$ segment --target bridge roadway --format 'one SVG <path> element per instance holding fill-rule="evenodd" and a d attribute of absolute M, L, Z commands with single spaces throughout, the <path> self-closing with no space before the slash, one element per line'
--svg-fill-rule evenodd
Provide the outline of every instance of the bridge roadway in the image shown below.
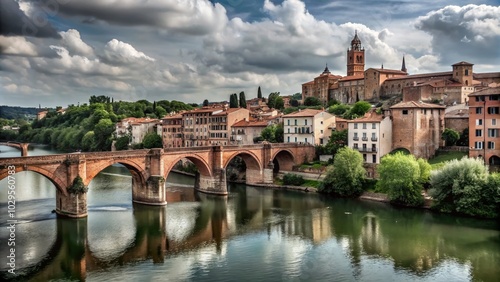
<path fill-rule="evenodd" d="M 0 145 L 5 146 L 13 147 L 19 149 L 21 152 L 21 156 L 28 156 L 28 149 L 29 143 L 23 143 L 12 141 L 0 141 Z"/>
<path fill-rule="evenodd" d="M 281 170 L 290 171 L 293 166 L 307 161 L 311 161 L 315 154 L 314 147 L 310 145 L 291 143 L 267 143 L 254 145 L 236 146 L 218 146 L 140 150 L 108 152 L 78 153 L 28 157 L 4 158 L 0 159 L 0 180 L 15 172 L 26 171 L 34 171 L 47 177 L 56 187 L 56 212 L 60 215 L 71 217 L 87 217 L 87 193 L 70 189 L 78 175 L 82 179 L 85 186 L 101 171 L 110 165 L 118 163 L 124 165 L 130 172 L 132 176 L 132 200 L 137 203 L 151 205 L 166 205 L 165 180 L 177 162 L 185 158 L 193 162 L 198 169 L 195 182 L 195 189 L 207 193 L 222 195 L 227 195 L 226 169 L 231 160 L 238 156 L 242 158 L 246 165 L 246 184 L 271 184 L 273 180 L 273 173 Z"/>

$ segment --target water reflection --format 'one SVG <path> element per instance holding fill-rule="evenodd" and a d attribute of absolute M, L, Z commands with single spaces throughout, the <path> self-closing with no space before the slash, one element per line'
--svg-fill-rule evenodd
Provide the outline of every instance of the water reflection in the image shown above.
<path fill-rule="evenodd" d="M 251 280 L 272 280 L 403 281 L 410 280 L 433 281 L 439 280 L 466 281 L 471 280 L 494 281 L 500 276 L 500 232 L 495 222 L 461 218 L 409 209 L 399 209 L 377 203 L 327 198 L 320 195 L 255 188 L 242 185 L 231 185 L 228 197 L 214 196 L 198 193 L 189 184 L 190 179 L 183 176 L 172 176 L 168 181 L 167 206 L 160 207 L 132 204 L 130 178 L 124 167 L 110 167 L 92 181 L 89 193 L 89 215 L 87 219 L 69 220 L 59 218 L 47 211 L 55 204 L 53 198 L 45 198 L 46 191 L 33 196 L 27 192 L 26 199 L 19 203 L 20 216 L 26 221 L 18 226 L 20 281 L 45 281 L 53 279 L 90 280 L 152 280 L 157 279 L 211 281 L 226 281 L 241 277 Z M 1 228 L 0 237 L 4 243 L 8 235 L 5 228 Z M 3 223 L 7 208 L 2 202 L 1 209 Z M 7 278 L 5 264 L 2 260 L 3 278 Z"/>

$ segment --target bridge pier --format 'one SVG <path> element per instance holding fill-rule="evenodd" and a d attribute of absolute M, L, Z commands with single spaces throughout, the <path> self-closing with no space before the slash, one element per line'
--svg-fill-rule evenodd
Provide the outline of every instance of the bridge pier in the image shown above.
<path fill-rule="evenodd" d="M 270 162 L 267 167 L 263 168 L 262 171 L 257 169 L 248 169 L 247 167 L 246 174 L 246 183 L 249 184 L 272 184 L 273 182 L 273 169 L 274 167 L 272 162 Z"/>
<path fill-rule="evenodd" d="M 21 151 L 21 155 L 22 157 L 27 156 L 28 156 L 28 149 L 29 143 L 21 143 L 20 145 L 21 149 L 20 147 Z"/>
<path fill-rule="evenodd" d="M 61 216 L 67 217 L 74 218 L 86 217 L 88 215 L 87 208 L 87 193 L 73 194 L 75 193 L 67 193 L 66 195 L 58 189 L 56 193 L 56 213 Z"/>
<path fill-rule="evenodd" d="M 146 182 L 145 188 L 140 182 L 133 178 L 132 184 L 133 188 L 133 202 L 141 204 L 150 205 L 167 205 L 166 195 L 165 180 L 162 176 L 153 175 L 148 178 Z"/>
<path fill-rule="evenodd" d="M 226 174 L 226 169 L 215 169 L 213 172 L 213 176 L 208 176 L 197 173 L 195 181 L 195 189 L 201 192 L 212 194 L 223 195 L 227 195 L 228 193 L 227 189 Z"/>

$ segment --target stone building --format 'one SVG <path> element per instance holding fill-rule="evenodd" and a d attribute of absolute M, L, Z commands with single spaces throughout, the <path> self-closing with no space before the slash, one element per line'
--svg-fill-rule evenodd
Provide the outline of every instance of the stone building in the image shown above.
<path fill-rule="evenodd" d="M 329 98 L 330 93 L 330 89 L 335 88 L 341 76 L 337 75 L 333 75 L 328 68 L 328 66 L 326 66 L 323 72 L 317 77 L 312 81 L 302 84 L 302 102 L 304 102 L 306 98 L 311 97 L 315 97 L 319 99 L 323 104 L 323 105 L 327 105 Z"/>
<path fill-rule="evenodd" d="M 283 116 L 284 128 L 284 143 L 307 143 L 315 145 L 323 145 L 327 143 L 329 138 L 331 135 L 331 124 L 335 122 L 335 116 L 328 113 L 322 110 L 307 109 L 289 114 Z"/>
<path fill-rule="evenodd" d="M 363 117 L 348 121 L 348 147 L 352 148 L 359 151 L 363 156 L 364 163 L 375 164 L 380 163 L 380 158 L 392 151 L 392 126 L 390 117 L 378 114 L 374 111 L 370 111 Z"/>
<path fill-rule="evenodd" d="M 392 122 L 392 150 L 400 149 L 404 149 L 418 158 L 423 158 L 428 159 L 435 155 L 436 150 L 444 144 L 441 139 L 441 135 L 444 129 L 444 115 L 445 107 L 440 105 L 433 104 L 429 104 L 421 102 L 410 101 L 408 102 L 402 102 L 390 107 Z"/>
<path fill-rule="evenodd" d="M 177 148 L 183 146 L 183 137 L 182 118 L 182 114 L 176 114 L 162 118 L 160 123 L 158 127 L 158 133 L 162 138 L 163 148 Z"/>
<path fill-rule="evenodd" d="M 480 90 L 469 95 L 469 157 L 479 157 L 484 158 L 485 162 L 490 165 L 500 165 L 500 87 L 492 87 Z"/>
<path fill-rule="evenodd" d="M 463 103 L 458 105 L 446 108 L 445 113 L 445 128 L 453 129 L 461 134 L 463 131 L 469 127 L 469 107 Z"/>
<path fill-rule="evenodd" d="M 209 119 L 210 126 L 209 127 L 209 145 L 227 145 L 231 143 L 232 126 L 236 123 L 242 120 L 249 120 L 249 110 L 242 108 L 229 108 L 216 113 L 213 113 Z"/>

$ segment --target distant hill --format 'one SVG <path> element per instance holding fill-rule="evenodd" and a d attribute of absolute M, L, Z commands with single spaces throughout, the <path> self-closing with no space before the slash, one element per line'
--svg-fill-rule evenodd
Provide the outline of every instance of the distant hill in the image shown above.
<path fill-rule="evenodd" d="M 4 105 L 0 106 L 0 118 L 9 119 L 9 120 L 14 119 L 20 118 L 23 119 L 31 119 L 35 118 L 40 109 L 33 107 L 23 107 L 7 106 Z"/>

